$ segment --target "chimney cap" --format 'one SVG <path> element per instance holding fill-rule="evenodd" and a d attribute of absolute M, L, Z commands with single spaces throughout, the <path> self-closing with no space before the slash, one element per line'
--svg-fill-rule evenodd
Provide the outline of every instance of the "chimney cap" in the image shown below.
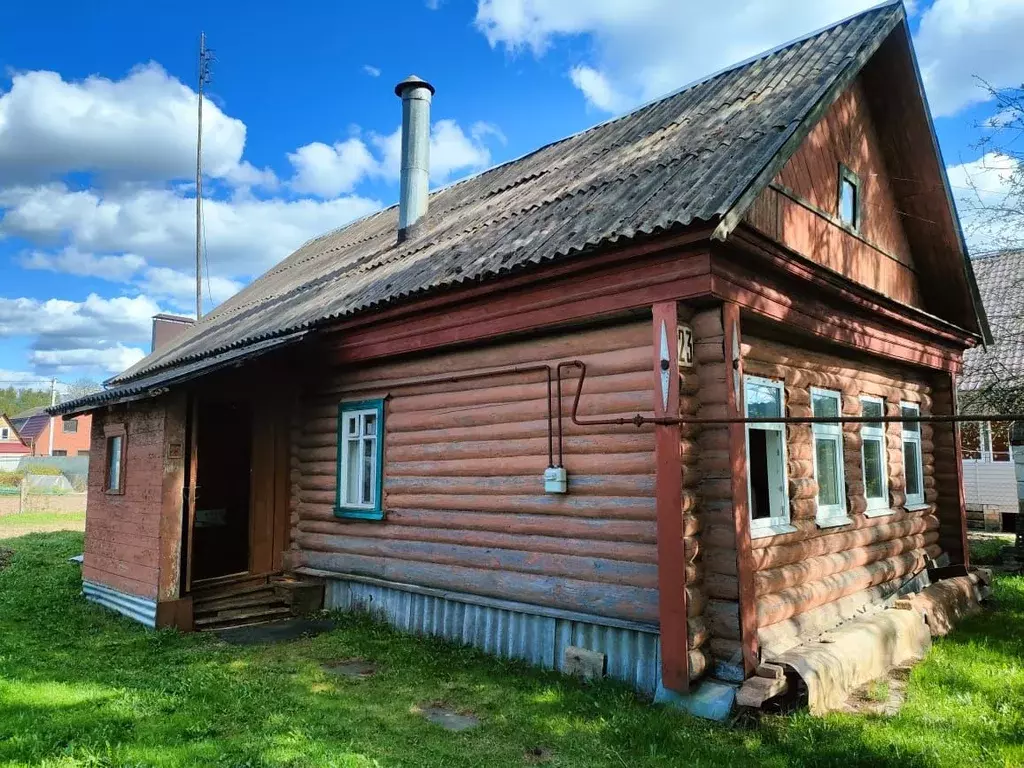
<path fill-rule="evenodd" d="M 412 74 L 396 85 L 395 90 L 395 94 L 400 97 L 407 88 L 412 87 L 426 87 L 430 92 L 433 96 L 436 90 L 430 83 L 417 76 Z"/>

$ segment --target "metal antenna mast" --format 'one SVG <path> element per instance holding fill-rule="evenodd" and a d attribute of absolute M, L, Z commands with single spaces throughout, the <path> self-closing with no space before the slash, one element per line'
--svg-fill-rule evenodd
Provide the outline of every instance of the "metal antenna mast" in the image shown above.
<path fill-rule="evenodd" d="M 196 244 L 195 248 L 196 270 L 196 315 L 198 321 L 202 316 L 202 138 L 203 97 L 204 85 L 210 81 L 210 66 L 213 59 L 212 52 L 206 48 L 206 39 L 203 31 L 200 40 L 199 62 L 198 73 L 198 121 L 196 171 Z"/>

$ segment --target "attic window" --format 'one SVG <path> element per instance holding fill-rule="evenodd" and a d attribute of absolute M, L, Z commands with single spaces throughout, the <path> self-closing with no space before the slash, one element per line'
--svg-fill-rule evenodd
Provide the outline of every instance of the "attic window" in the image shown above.
<path fill-rule="evenodd" d="M 859 230 L 861 221 L 860 206 L 859 179 L 856 174 L 844 165 L 839 165 L 839 174 L 838 216 L 842 224 L 854 230 Z"/>

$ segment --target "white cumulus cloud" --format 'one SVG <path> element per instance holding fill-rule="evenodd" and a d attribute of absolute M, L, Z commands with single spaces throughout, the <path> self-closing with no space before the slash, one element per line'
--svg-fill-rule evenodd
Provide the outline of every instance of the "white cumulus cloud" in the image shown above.
<path fill-rule="evenodd" d="M 977 80 L 982 79 L 997 88 L 1019 86 L 1024 78 L 1024 4 L 1019 0 L 937 0 L 922 13 L 916 40 L 916 46 L 931 108 L 938 117 L 952 115 L 972 104 L 986 101 L 990 98 Z"/>
<path fill-rule="evenodd" d="M 31 347 L 29 362 L 42 372 L 99 366 L 108 372 L 135 362 L 149 344 L 150 316 L 163 307 L 190 312 L 194 306 L 196 93 L 154 62 L 137 66 L 119 80 L 96 76 L 75 80 L 50 71 L 14 71 L 9 89 L 0 92 L 0 239 L 10 243 L 11 267 L 105 280 L 111 287 L 83 302 L 0 298 L 0 337 L 23 337 Z M 399 131 L 384 137 L 354 128 L 350 138 L 333 142 L 313 141 L 285 155 L 293 171 L 282 183 L 273 172 L 254 167 L 244 156 L 248 128 L 219 101 L 207 100 L 204 109 L 204 174 L 214 182 L 205 187 L 203 239 L 209 270 L 202 283 L 206 310 L 229 297 L 306 241 L 380 208 L 382 201 L 359 191 L 366 182 L 392 184 L 398 178 Z M 498 128 L 480 122 L 465 130 L 454 120 L 441 120 L 432 127 L 433 181 L 439 182 L 490 163 L 489 142 L 505 140 Z M 54 294 L 73 283 L 54 279 Z M 364 73 L 376 77 L 381 70 L 366 64 Z"/>
<path fill-rule="evenodd" d="M 1024 200 L 1021 195 L 1024 185 L 1024 168 L 1018 160 L 995 152 L 990 152 L 975 160 L 946 168 L 970 252 L 977 253 L 1006 248 L 1024 248 Z"/>
<path fill-rule="evenodd" d="M 672 91 L 696 79 L 875 4 L 874 0 L 790 0 L 782 13 L 778 5 L 757 0 L 723 0 L 714 4 L 681 4 L 676 0 L 592 0 L 573 4 L 558 0 L 478 0 L 475 24 L 493 47 L 501 46 L 514 53 L 527 50 L 540 57 L 559 40 L 584 39 L 588 53 L 573 64 L 567 73 L 592 107 L 614 113 Z"/>
<path fill-rule="evenodd" d="M 432 125 L 429 147 L 430 155 L 430 181 L 436 184 L 450 180 L 462 172 L 477 170 L 487 167 L 491 162 L 491 153 L 485 141 L 493 137 L 503 143 L 505 137 L 497 127 L 483 122 L 477 122 L 471 126 L 468 133 L 454 120 L 442 119 Z M 399 179 L 401 164 L 401 126 L 387 136 L 373 135 L 370 140 L 381 154 L 379 172 L 386 178 L 393 180 Z"/>
<path fill-rule="evenodd" d="M 150 341 L 152 315 L 162 311 L 156 302 L 147 296 L 105 298 L 92 293 L 82 302 L 53 299 L 42 301 L 29 298 L 0 298 L 0 338 L 33 336 L 29 360 L 36 370 L 47 375 L 65 373 L 74 369 L 116 373 L 141 358 Z"/>
<path fill-rule="evenodd" d="M 98 255 L 79 251 L 73 247 L 68 247 L 56 252 L 34 251 L 21 255 L 21 265 L 27 269 L 42 270 L 86 277 L 96 277 L 116 282 L 126 282 L 145 266 L 145 260 L 136 254 L 106 255 Z"/>
<path fill-rule="evenodd" d="M 134 180 L 188 179 L 194 175 L 197 119 L 195 92 L 153 62 L 136 68 L 121 81 L 95 76 L 79 81 L 65 81 L 57 72 L 39 71 L 15 73 L 10 90 L 0 95 L 0 182 L 31 181 L 71 172 L 94 172 Z M 247 129 L 243 121 L 227 116 L 212 100 L 204 104 L 204 164 L 207 175 L 246 185 L 273 182 L 272 173 L 258 170 L 242 159 Z"/>
<path fill-rule="evenodd" d="M 351 191 L 361 181 L 376 170 L 377 162 L 363 141 L 355 136 L 345 141 L 329 145 L 319 142 L 308 144 L 287 155 L 295 170 L 290 184 L 295 191 L 325 197 L 334 197 Z"/>
<path fill-rule="evenodd" d="M 572 41 L 575 60 L 567 74 L 589 104 L 602 111 L 615 113 L 671 92 L 699 78 L 875 5 L 875 0 L 790 0 L 784 6 L 759 0 L 725 0 L 712 4 L 682 4 L 675 0 L 590 0 L 576 3 L 559 0 L 478 0 L 475 25 L 493 47 L 503 47 L 511 53 L 528 51 L 539 58 L 560 41 Z M 921 13 L 916 46 L 931 105 L 937 115 L 951 115 L 971 103 L 988 100 L 974 78 L 979 77 L 1000 88 L 1020 84 L 1024 67 L 1024 3 L 1019 0 L 937 0 L 929 6 L 909 2 L 908 13 Z"/>

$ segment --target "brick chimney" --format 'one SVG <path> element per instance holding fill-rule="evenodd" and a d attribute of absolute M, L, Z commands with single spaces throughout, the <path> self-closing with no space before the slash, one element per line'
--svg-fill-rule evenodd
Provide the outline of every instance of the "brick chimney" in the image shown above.
<path fill-rule="evenodd" d="M 158 314 L 153 316 L 151 352 L 154 352 L 167 346 L 196 322 L 193 318 L 166 314 Z"/>

